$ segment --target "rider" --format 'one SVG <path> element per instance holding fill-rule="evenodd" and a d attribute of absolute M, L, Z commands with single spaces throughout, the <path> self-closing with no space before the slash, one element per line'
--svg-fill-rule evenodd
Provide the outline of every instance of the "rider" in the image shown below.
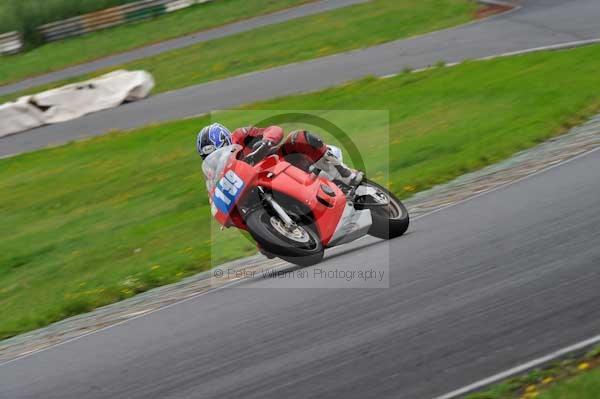
<path fill-rule="evenodd" d="M 298 130 L 291 133 L 283 141 L 284 131 L 280 126 L 272 126 L 264 128 L 251 127 L 237 128 L 232 135 L 226 127 L 217 123 L 204 127 L 197 135 L 197 150 L 203 160 L 218 148 L 237 143 L 243 147 L 243 153 L 246 159 L 252 162 L 258 161 L 274 150 L 290 162 L 306 170 L 312 165 L 323 172 L 334 182 L 340 182 L 347 186 L 357 186 L 364 176 L 361 172 L 350 169 L 338 159 L 316 134 L 303 130 Z"/>

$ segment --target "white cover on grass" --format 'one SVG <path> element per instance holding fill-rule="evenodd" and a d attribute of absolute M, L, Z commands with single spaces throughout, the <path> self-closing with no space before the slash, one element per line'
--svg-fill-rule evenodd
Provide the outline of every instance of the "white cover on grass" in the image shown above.
<path fill-rule="evenodd" d="M 88 81 L 69 85 L 47 91 L 30 96 L 21 97 L 17 101 L 0 105 L 0 137 L 8 134 L 15 133 L 43 125 L 62 122 L 78 118 L 86 114 L 110 108 L 116 107 L 125 102 L 135 101 L 147 97 L 154 86 L 154 79 L 148 72 L 118 70 Z"/>

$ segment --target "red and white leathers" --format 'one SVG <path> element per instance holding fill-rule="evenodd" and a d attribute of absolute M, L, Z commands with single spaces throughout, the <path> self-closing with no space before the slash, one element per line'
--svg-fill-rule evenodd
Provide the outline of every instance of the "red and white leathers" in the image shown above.
<path fill-rule="evenodd" d="M 283 128 L 276 126 L 271 126 L 266 128 L 248 127 L 237 128 L 232 134 L 232 143 L 240 145 L 243 147 L 244 156 L 248 155 L 254 151 L 254 146 L 262 140 L 266 141 L 272 146 L 278 145 L 282 141 L 284 133 Z"/>
<path fill-rule="evenodd" d="M 289 134 L 287 138 L 283 141 L 284 131 L 280 126 L 270 126 L 265 128 L 249 127 L 236 129 L 232 134 L 232 142 L 243 146 L 244 156 L 248 156 L 256 149 L 257 143 L 267 142 L 270 147 L 278 146 L 277 153 L 292 163 L 304 169 L 313 164 L 332 180 L 338 180 L 347 185 L 357 183 L 358 174 L 350 169 L 332 154 L 319 136 L 304 130 L 295 131 Z"/>

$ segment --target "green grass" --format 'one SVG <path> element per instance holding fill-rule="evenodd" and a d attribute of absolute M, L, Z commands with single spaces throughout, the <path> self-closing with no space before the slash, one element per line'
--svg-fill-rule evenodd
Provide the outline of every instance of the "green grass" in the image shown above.
<path fill-rule="evenodd" d="M 575 374 L 575 372 L 563 377 L 557 381 L 552 377 L 548 377 L 551 382 L 546 385 L 538 378 L 523 377 L 514 379 L 510 382 L 501 383 L 482 392 L 471 394 L 466 399 L 514 399 L 518 398 L 527 399 L 596 399 L 600 398 L 600 369 L 597 368 L 589 372 Z M 534 380 L 529 384 L 523 384 L 525 379 Z M 538 374 L 543 372 L 538 371 L 533 374 Z"/>
<path fill-rule="evenodd" d="M 573 354 L 569 357 L 556 361 L 541 368 L 533 370 L 525 374 L 514 377 L 471 394 L 465 399 L 513 399 L 517 398 L 524 399 L 595 399 L 600 397 L 600 350 L 599 346 L 586 354 Z"/>
<path fill-rule="evenodd" d="M 590 372 L 573 378 L 550 388 L 539 396 L 539 399 L 596 399 L 600 398 L 600 369 L 597 369 Z"/>
<path fill-rule="evenodd" d="M 254 30 L 231 36 L 194 45 L 107 69 L 88 75 L 70 79 L 2 97 L 0 101 L 15 98 L 25 93 L 31 93 L 98 75 L 116 69 L 143 69 L 152 73 L 157 83 L 155 92 L 162 92 L 266 68 L 315 58 L 353 49 L 370 46 L 405 37 L 453 26 L 470 20 L 477 6 L 474 2 L 466 0 L 374 0 L 369 2 Z M 4 75 L 18 73 L 10 64 L 4 67 L 0 63 L 0 81 L 5 80 Z"/>
<path fill-rule="evenodd" d="M 199 127 L 208 122 L 208 116 L 143 128 L 126 134 L 115 133 L 86 141 L 0 160 L 0 337 L 8 337 L 120 299 L 211 267 L 211 258 L 217 262 L 251 253 L 253 245 L 226 232 L 218 236 L 222 251 L 210 253 L 210 213 L 193 140 Z M 600 108 L 600 73 L 600 45 L 566 51 L 542 53 L 461 65 L 383 79 L 368 79 L 316 93 L 278 99 L 254 105 L 221 119 L 231 126 L 251 123 L 250 110 L 330 109 L 390 110 L 389 140 L 381 134 L 388 128 L 380 119 L 372 119 L 359 112 L 349 112 L 343 120 L 336 116 L 362 151 L 370 175 L 381 179 L 389 166 L 390 187 L 403 197 L 500 160 L 560 133 Z M 327 117 L 335 114 L 326 111 L 317 113 Z"/>
<path fill-rule="evenodd" d="M 0 57 L 0 85 L 20 80 L 27 77 L 38 75 L 136 48 L 247 18 L 272 12 L 309 2 L 315 0 L 219 0 L 209 3 L 201 4 L 153 19 L 119 26 L 85 35 L 46 44 L 24 53 L 11 56 Z M 18 4 L 19 0 L 0 0 L 0 26 L 5 27 L 5 20 L 16 22 L 10 15 L 6 4 Z M 68 4 L 76 4 L 79 2 L 68 0 Z M 39 4 L 41 0 L 32 0 Z"/>

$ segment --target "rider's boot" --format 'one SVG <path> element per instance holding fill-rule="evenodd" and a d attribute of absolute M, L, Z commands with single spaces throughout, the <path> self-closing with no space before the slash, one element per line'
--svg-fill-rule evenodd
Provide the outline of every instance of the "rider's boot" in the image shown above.
<path fill-rule="evenodd" d="M 362 172 L 354 170 L 348 167 L 329 151 L 327 151 L 314 165 L 324 173 L 331 180 L 335 182 L 340 182 L 349 187 L 356 187 L 362 182 L 364 175 Z"/>

